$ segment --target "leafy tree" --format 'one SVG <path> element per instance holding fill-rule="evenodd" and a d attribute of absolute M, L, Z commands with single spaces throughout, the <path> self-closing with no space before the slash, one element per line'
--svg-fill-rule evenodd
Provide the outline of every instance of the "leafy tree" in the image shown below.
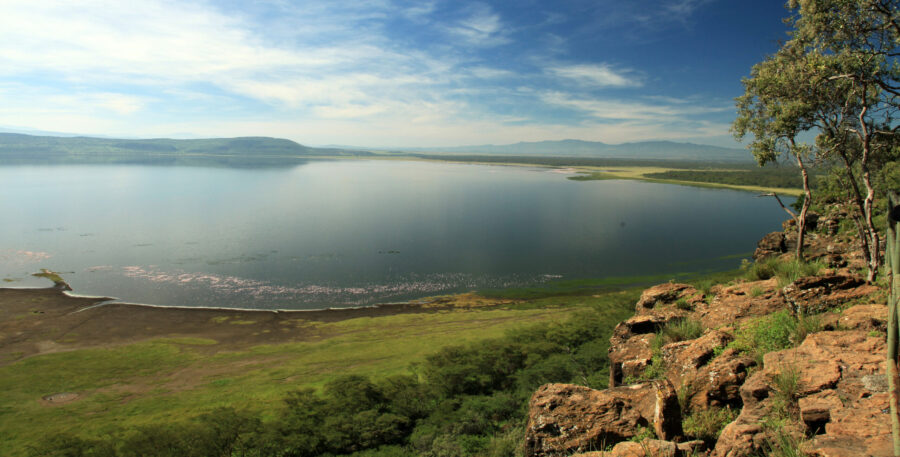
<path fill-rule="evenodd" d="M 813 152 L 821 158 L 839 164 L 841 187 L 855 210 L 853 215 L 859 234 L 859 240 L 868 268 L 867 280 L 873 281 L 881 262 L 881 242 L 875 221 L 877 189 L 880 171 L 897 157 L 897 124 L 895 120 L 900 104 L 900 68 L 897 61 L 900 50 L 900 14 L 897 0 L 790 0 L 787 6 L 796 12 L 788 21 L 793 27 L 791 37 L 777 54 L 755 67 L 751 78 L 745 81 L 748 93 L 738 99 L 739 116 L 735 124 L 735 133 L 753 133 L 755 139 L 750 149 L 777 150 L 778 142 L 791 141 L 797 134 L 808 131 L 817 135 Z"/>
<path fill-rule="evenodd" d="M 750 78 L 744 78 L 745 94 L 737 99 L 738 115 L 733 125 L 733 131 L 737 139 L 742 140 L 749 132 L 755 138 L 748 146 L 761 167 L 776 160 L 783 154 L 791 155 L 800 171 L 805 196 L 798 216 L 785 208 L 797 221 L 798 233 L 796 256 L 802 261 L 806 220 L 812 197 L 807 162 L 813 154 L 813 149 L 810 145 L 797 141 L 798 135 L 815 127 L 815 114 L 821 109 L 816 80 L 816 68 L 808 62 L 800 49 L 792 45 L 786 45 L 778 53 L 753 67 Z"/>

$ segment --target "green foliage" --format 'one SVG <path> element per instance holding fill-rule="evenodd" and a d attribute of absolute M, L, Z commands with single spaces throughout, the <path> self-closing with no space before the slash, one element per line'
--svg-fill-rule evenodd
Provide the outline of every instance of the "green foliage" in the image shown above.
<path fill-rule="evenodd" d="M 807 455 L 800 448 L 800 441 L 793 437 L 785 433 L 781 430 L 775 430 L 773 439 L 766 442 L 763 448 L 763 456 L 768 457 L 803 457 Z"/>
<path fill-rule="evenodd" d="M 760 365 L 762 364 L 762 356 L 766 353 L 786 349 L 793 346 L 796 338 L 798 326 L 798 320 L 787 311 L 783 310 L 754 320 L 737 327 L 735 333 L 735 340 L 729 343 L 729 347 L 754 355 Z"/>
<path fill-rule="evenodd" d="M 702 170 L 671 170 L 663 172 L 645 174 L 646 178 L 725 184 L 743 186 L 752 186 L 774 188 L 802 188 L 803 184 L 798 169 L 792 167 L 768 168 L 738 171 Z"/>
<path fill-rule="evenodd" d="M 795 281 L 801 277 L 816 275 L 824 266 L 821 262 L 817 261 L 806 262 L 798 261 L 795 259 L 785 260 L 775 257 L 770 257 L 761 261 L 751 263 L 747 262 L 742 265 L 742 269 L 745 271 L 744 278 L 750 281 L 766 280 L 777 276 L 779 287 L 783 287 Z"/>
<path fill-rule="evenodd" d="M 772 382 L 775 389 L 775 398 L 786 406 L 793 405 L 796 401 L 799 390 L 799 370 L 793 365 L 788 364 L 781 367 L 773 376 Z"/>
<path fill-rule="evenodd" d="M 708 443 L 714 443 L 725 426 L 736 419 L 739 412 L 727 407 L 723 408 L 711 407 L 707 409 L 693 412 L 684 419 L 682 425 L 686 438 L 702 440 Z"/>
<path fill-rule="evenodd" d="M 674 342 L 690 340 L 697 338 L 703 334 L 703 326 L 698 320 L 686 319 L 678 319 L 668 322 L 660 331 L 654 339 L 654 346 L 659 345 L 660 347 Z"/>
<path fill-rule="evenodd" d="M 685 297 L 682 297 L 677 300 L 676 299 L 675 305 L 677 309 L 688 311 L 692 311 L 693 309 L 693 305 L 689 303 Z"/>
<path fill-rule="evenodd" d="M 398 375 L 374 379 L 358 375 L 335 376 L 318 390 L 308 388 L 295 390 L 285 397 L 282 408 L 270 412 L 267 419 L 229 409 L 216 410 L 187 420 L 176 420 L 115 430 L 107 437 L 93 441 L 70 435 L 55 436 L 31 455 L 64 456 L 230 456 L 234 455 L 291 457 L 352 455 L 360 457 L 403 456 L 484 456 L 509 457 L 519 454 L 528 400 L 536 387 L 547 382 L 586 382 L 596 388 L 606 387 L 608 338 L 616 324 L 630 314 L 635 294 L 611 294 L 615 298 L 573 315 L 569 320 L 550 324 L 537 324 L 511 331 L 502 337 L 442 348 L 414 367 L 417 375 Z"/>
<path fill-rule="evenodd" d="M 824 266 L 821 262 L 817 261 L 804 262 L 794 259 L 790 259 L 792 260 L 779 262 L 776 266 L 776 275 L 779 287 L 783 287 L 794 282 L 801 277 L 812 276 L 816 275 Z"/>
<path fill-rule="evenodd" d="M 629 441 L 636 442 L 640 443 L 647 439 L 655 439 L 657 438 L 652 428 L 642 426 L 635 431 L 635 435 L 630 438 Z"/>

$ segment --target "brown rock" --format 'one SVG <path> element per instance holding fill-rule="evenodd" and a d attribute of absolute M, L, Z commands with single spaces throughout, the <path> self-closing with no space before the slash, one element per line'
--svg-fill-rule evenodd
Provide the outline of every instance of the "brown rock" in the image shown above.
<path fill-rule="evenodd" d="M 649 310 L 649 314 L 637 315 L 617 325 L 610 339 L 609 359 L 610 363 L 610 386 L 614 387 L 621 384 L 624 379 L 630 377 L 639 377 L 649 363 L 652 356 L 651 345 L 654 334 L 671 321 L 682 319 L 687 313 L 682 310 L 670 308 Z"/>
<path fill-rule="evenodd" d="M 607 457 L 645 457 L 649 456 L 660 457 L 675 457 L 680 454 L 675 444 L 668 441 L 646 439 L 639 443 L 635 442 L 623 442 L 616 445 Z"/>
<path fill-rule="evenodd" d="M 702 303 L 695 308 L 694 316 L 699 319 L 705 328 L 716 328 L 733 325 L 737 321 L 748 318 L 762 316 L 783 309 L 788 306 L 782 295 L 776 291 L 777 285 L 777 280 L 773 278 L 768 280 L 743 283 L 718 289 L 714 300 L 710 304 Z"/>
<path fill-rule="evenodd" d="M 833 330 L 860 330 L 886 332 L 888 313 L 888 309 L 886 305 L 880 304 L 869 304 L 865 305 L 856 305 L 844 310 L 839 314 L 829 313 L 825 313 L 823 319 L 823 325 L 826 329 Z"/>
<path fill-rule="evenodd" d="M 693 287 L 687 284 L 671 283 L 664 283 L 644 290 L 640 298 L 636 304 L 636 313 L 640 314 L 648 309 L 667 304 L 672 304 L 680 298 L 690 296 L 696 294 L 697 290 Z"/>
<path fill-rule="evenodd" d="M 785 236 L 783 232 L 773 232 L 766 235 L 758 242 L 757 247 L 753 255 L 753 259 L 757 261 L 761 260 L 787 252 L 787 247 L 785 241 Z"/>
<path fill-rule="evenodd" d="M 829 331 L 810 334 L 799 347 L 766 354 L 764 367 L 748 379 L 740 389 L 744 406 L 738 418 L 726 427 L 716 445 L 714 455 L 720 457 L 734 457 L 750 455 L 758 451 L 771 436 L 771 432 L 757 425 L 760 420 L 771 416 L 775 406 L 773 378 L 788 369 L 796 370 L 798 379 L 796 406 L 803 429 L 781 428 L 780 432 L 798 436 L 815 435 L 803 445 L 803 450 L 811 455 L 856 457 L 864 455 L 890 455 L 891 449 L 888 409 L 888 396 L 884 380 L 884 359 L 886 355 L 886 344 L 883 337 L 870 337 L 867 331 Z"/>
<path fill-rule="evenodd" d="M 664 380 L 608 389 L 601 391 L 568 384 L 550 384 L 543 386 L 532 396 L 526 433 L 525 456 L 553 456 L 593 450 L 631 438 L 642 427 L 652 427 L 659 438 L 668 439 L 681 435 L 681 419 L 674 388 L 669 381 Z"/>
<path fill-rule="evenodd" d="M 689 403 L 692 410 L 706 409 L 712 406 L 717 407 L 731 406 L 738 408 L 742 406 L 741 393 L 740 389 L 745 382 L 750 368 L 756 366 L 756 361 L 751 357 L 732 349 L 727 349 L 721 354 L 715 358 L 707 365 L 700 369 L 691 381 L 689 387 L 691 391 Z"/>
<path fill-rule="evenodd" d="M 682 446 L 682 445 L 667 441 L 648 439 L 638 442 L 622 442 L 617 444 L 609 451 L 595 451 L 573 455 L 570 457 L 645 457 L 649 456 L 672 457 L 679 457 L 691 455 L 692 448 Z"/>
<path fill-rule="evenodd" d="M 805 397 L 800 398 L 798 402 L 801 419 L 814 434 L 823 428 L 832 418 L 832 410 L 836 411 L 844 406 L 838 397 L 835 390 L 831 389 Z"/>
<path fill-rule="evenodd" d="M 828 275 L 814 276 L 800 278 L 784 288 L 782 292 L 785 298 L 792 306 L 795 312 L 801 312 L 805 314 L 812 314 L 819 313 L 857 299 L 869 296 L 879 289 L 874 286 L 865 284 L 864 280 L 859 275 L 829 274 Z"/>

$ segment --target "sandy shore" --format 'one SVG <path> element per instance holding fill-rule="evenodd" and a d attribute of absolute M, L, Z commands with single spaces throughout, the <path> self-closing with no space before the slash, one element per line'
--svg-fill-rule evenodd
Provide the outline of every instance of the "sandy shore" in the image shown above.
<path fill-rule="evenodd" d="M 511 303 L 509 300 L 492 300 L 469 294 L 435 298 L 425 303 L 391 304 L 360 308 L 295 311 L 240 310 L 217 308 L 176 308 L 114 303 L 103 304 L 108 298 L 70 296 L 58 288 L 34 289 L 0 289 L 0 366 L 34 355 L 93 347 L 107 347 L 160 338 L 202 338 L 214 340 L 219 344 L 207 346 L 210 352 L 241 349 L 258 345 L 323 339 L 329 336 L 312 324 L 316 322 L 333 322 L 356 318 L 375 317 L 409 313 L 431 313 L 453 308 L 488 307 Z"/>

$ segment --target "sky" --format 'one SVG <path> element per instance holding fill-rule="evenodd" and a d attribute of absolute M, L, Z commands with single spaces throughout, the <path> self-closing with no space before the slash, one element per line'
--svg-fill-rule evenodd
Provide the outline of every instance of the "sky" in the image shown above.
<path fill-rule="evenodd" d="M 741 78 L 787 39 L 784 0 L 527 0 L 505 1 L 431 0 L 235 0 L 201 1 L 137 0 L 0 0 L 0 128 L 135 138 L 269 136 L 288 138 L 306 145 L 340 145 L 366 147 L 434 147 L 570 139 L 616 143 L 665 139 L 740 148 L 728 132 L 735 115 L 734 98 L 742 94 Z"/>

